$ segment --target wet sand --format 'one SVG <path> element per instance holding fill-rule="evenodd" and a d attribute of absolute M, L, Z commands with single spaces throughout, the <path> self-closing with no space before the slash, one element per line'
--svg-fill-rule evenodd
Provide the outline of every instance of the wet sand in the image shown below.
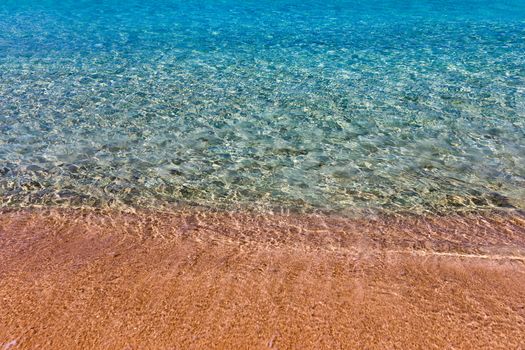
<path fill-rule="evenodd" d="M 128 213 L 56 209 L 21 210 L 0 213 L 0 349 L 377 349 L 518 349 L 525 346 L 525 218 L 523 214 L 498 212 L 470 215 L 384 217 L 372 219 L 349 219 L 316 215 L 268 215 L 182 210 L 170 214 L 151 212 Z"/>

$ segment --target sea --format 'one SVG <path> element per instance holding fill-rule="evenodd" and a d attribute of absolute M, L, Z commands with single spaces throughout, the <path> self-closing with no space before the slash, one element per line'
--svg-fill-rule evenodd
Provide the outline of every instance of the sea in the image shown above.
<path fill-rule="evenodd" d="M 449 213 L 491 210 L 521 210 L 525 208 L 525 1 L 521 0 L 300 0 L 1 0 L 0 5 L 0 207 L 176 208 L 182 206 L 263 211 L 328 212 L 349 215 L 372 213 Z"/>

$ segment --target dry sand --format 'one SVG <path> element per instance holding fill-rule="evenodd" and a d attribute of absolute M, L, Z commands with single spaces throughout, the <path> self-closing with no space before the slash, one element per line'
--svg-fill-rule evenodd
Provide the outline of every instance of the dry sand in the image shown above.
<path fill-rule="evenodd" d="M 525 217 L 518 213 L 496 213 L 462 216 L 349 219 L 310 215 L 262 215 L 184 210 L 169 214 L 142 212 L 133 214 L 79 210 L 41 210 L 5 211 L 0 216 L 0 349 L 390 349 L 525 349 Z"/>

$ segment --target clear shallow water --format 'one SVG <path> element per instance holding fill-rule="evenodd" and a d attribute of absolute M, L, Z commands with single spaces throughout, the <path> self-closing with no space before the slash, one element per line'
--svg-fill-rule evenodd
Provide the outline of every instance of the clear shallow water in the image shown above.
<path fill-rule="evenodd" d="M 255 208 L 280 207 L 350 211 L 367 208 L 391 211 L 434 211 L 495 207 L 525 208 L 525 1 L 498 1 L 200 1 L 150 0 L 18 1 L 5 0 L 0 3 L 0 205 L 58 204 L 143 206 L 184 203 L 221 207 L 244 206 Z"/>

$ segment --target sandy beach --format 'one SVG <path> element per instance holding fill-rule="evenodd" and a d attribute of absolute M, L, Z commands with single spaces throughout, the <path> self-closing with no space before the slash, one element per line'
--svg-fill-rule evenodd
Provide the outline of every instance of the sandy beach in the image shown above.
<path fill-rule="evenodd" d="M 525 344 L 525 219 L 521 213 L 495 213 L 423 217 L 390 217 L 371 219 L 349 219 L 316 215 L 265 215 L 187 210 L 170 213 L 142 212 L 128 213 L 63 209 L 29 209 L 2 212 L 0 220 L 0 349 L 358 349 L 414 349 L 423 348 L 456 349 L 518 349 Z"/>
<path fill-rule="evenodd" d="M 224 0 L 0 0 L 0 350 L 30 350 L 387 349 L 525 349 L 525 0 L 420 0 L 416 1 Z"/>

